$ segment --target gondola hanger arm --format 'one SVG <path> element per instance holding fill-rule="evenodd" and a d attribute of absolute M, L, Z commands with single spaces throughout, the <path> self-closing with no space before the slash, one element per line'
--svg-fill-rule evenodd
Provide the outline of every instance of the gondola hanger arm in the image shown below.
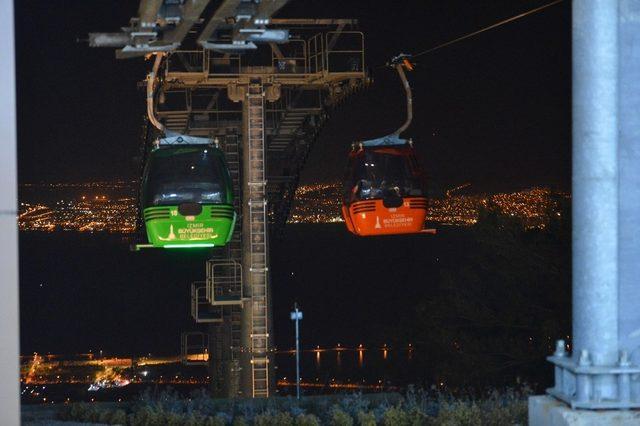
<path fill-rule="evenodd" d="M 159 121 L 155 115 L 154 106 L 155 106 L 154 97 L 155 82 L 156 82 L 158 72 L 162 59 L 166 54 L 162 52 L 154 52 L 155 58 L 153 66 L 151 71 L 148 76 L 147 81 L 147 113 L 149 120 L 156 128 L 162 132 L 166 131 L 165 130 L 165 126 Z"/>
<path fill-rule="evenodd" d="M 410 60 L 411 56 L 407 54 L 402 53 L 392 58 L 389 65 L 396 69 L 406 93 L 407 111 L 407 116 L 403 125 L 399 128 L 391 135 L 398 136 L 408 128 L 412 121 L 413 116 L 412 95 L 411 87 L 406 76 L 405 69 L 411 72 L 414 68 Z"/>

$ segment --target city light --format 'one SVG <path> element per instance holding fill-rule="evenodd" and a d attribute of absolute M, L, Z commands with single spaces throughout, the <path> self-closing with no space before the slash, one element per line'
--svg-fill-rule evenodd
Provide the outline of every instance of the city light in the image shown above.
<path fill-rule="evenodd" d="M 506 214 L 521 219 L 527 228 L 544 228 L 547 224 L 550 212 L 558 213 L 559 205 L 557 199 L 568 198 L 567 194 L 554 192 L 546 188 L 535 188 L 511 193 L 460 195 L 454 195 L 455 192 L 470 186 L 469 183 L 447 191 L 447 197 L 429 199 L 429 204 L 426 222 L 444 225 L 461 226 L 469 226 L 476 223 L 481 209 L 492 205 Z M 316 184 L 301 186 L 297 189 L 293 208 L 288 223 L 334 223 L 343 221 L 340 214 L 342 191 L 342 186 L 338 183 L 331 184 Z"/>
<path fill-rule="evenodd" d="M 20 231 L 42 231 L 47 232 L 58 231 L 99 232 L 120 233 L 125 234 L 135 232 L 137 216 L 137 200 L 135 196 L 135 186 L 134 182 L 118 181 L 112 182 L 100 182 L 53 184 L 27 184 L 21 185 L 21 203 L 18 218 Z M 87 196 L 88 192 L 100 194 Z"/>
<path fill-rule="evenodd" d="M 20 230 L 50 232 L 54 231 L 101 232 L 128 234 L 135 232 L 138 212 L 135 194 L 136 182 L 92 182 L 76 184 L 64 184 L 22 185 L 24 194 L 21 200 L 18 217 Z M 456 226 L 469 226 L 476 223 L 481 209 L 493 206 L 505 214 L 521 220 L 526 228 L 546 228 L 550 216 L 561 217 L 559 200 L 568 198 L 568 194 L 555 192 L 547 188 L 534 188 L 510 193 L 455 195 L 459 191 L 470 185 L 466 184 L 445 192 L 447 197 L 430 199 L 426 223 Z M 340 183 L 301 185 L 296 192 L 294 204 L 288 223 L 338 223 L 343 221 L 340 213 L 342 188 Z M 182 245 L 178 248 L 211 247 L 211 245 Z M 110 195 L 84 196 L 89 191 Z M 60 202 L 62 193 L 66 194 Z M 51 202 L 46 199 L 57 200 Z"/>

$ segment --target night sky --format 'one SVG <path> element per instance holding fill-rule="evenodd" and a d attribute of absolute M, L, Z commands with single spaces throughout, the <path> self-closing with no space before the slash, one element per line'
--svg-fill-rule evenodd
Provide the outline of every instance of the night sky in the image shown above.
<path fill-rule="evenodd" d="M 431 177 L 444 187 L 471 181 L 477 189 L 502 190 L 542 184 L 568 190 L 570 179 L 570 1 L 565 1 L 541 12 L 419 58 L 415 70 L 409 77 L 414 88 L 415 121 L 405 135 L 413 137 Z M 91 49 L 79 41 L 90 31 L 115 31 L 136 13 L 137 2 L 67 0 L 63 4 L 34 0 L 16 2 L 19 164 L 19 182 L 74 181 L 136 177 L 139 168 L 134 159 L 138 152 L 144 108 L 143 92 L 135 84 L 144 78 L 148 65 L 141 58 L 117 62 L 112 49 Z M 279 16 L 298 17 L 356 17 L 366 38 L 367 62 L 376 83 L 335 111 L 311 154 L 302 182 L 339 181 L 351 141 L 381 136 L 394 130 L 404 121 L 404 94 L 394 72 L 381 67 L 388 58 L 400 52 L 415 53 L 541 5 L 546 1 L 468 0 L 381 2 L 293 0 Z"/>

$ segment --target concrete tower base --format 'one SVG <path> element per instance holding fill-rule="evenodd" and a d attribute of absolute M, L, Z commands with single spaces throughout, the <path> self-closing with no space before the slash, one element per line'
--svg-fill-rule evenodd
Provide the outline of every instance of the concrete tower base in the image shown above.
<path fill-rule="evenodd" d="M 528 406 L 529 412 L 528 414 L 529 426 L 597 426 L 604 425 L 627 426 L 636 426 L 640 425 L 640 410 L 630 410 L 626 411 L 620 410 L 573 410 L 566 404 L 550 396 L 543 395 L 529 398 Z"/>

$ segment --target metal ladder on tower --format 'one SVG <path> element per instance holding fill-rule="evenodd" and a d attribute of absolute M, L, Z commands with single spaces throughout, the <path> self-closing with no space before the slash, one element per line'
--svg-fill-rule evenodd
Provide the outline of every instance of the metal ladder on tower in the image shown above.
<path fill-rule="evenodd" d="M 241 215 L 242 207 L 241 174 L 239 143 L 237 134 L 229 134 L 224 137 L 224 143 L 223 147 L 232 183 L 234 194 L 234 210 L 237 215 L 235 228 L 231 238 L 227 246 L 228 247 L 227 258 L 233 260 L 240 262 L 242 254 L 242 243 L 241 239 L 242 225 Z"/>
<path fill-rule="evenodd" d="M 253 83 L 249 85 L 247 94 L 248 110 L 247 137 L 249 153 L 249 174 L 247 178 L 249 193 L 248 207 L 250 218 L 250 224 L 249 235 L 245 235 L 250 241 L 250 258 L 248 274 L 251 286 L 251 360 L 253 397 L 269 397 L 269 344 L 267 284 L 267 228 L 265 143 L 264 120 L 264 95 L 262 83 Z"/>

